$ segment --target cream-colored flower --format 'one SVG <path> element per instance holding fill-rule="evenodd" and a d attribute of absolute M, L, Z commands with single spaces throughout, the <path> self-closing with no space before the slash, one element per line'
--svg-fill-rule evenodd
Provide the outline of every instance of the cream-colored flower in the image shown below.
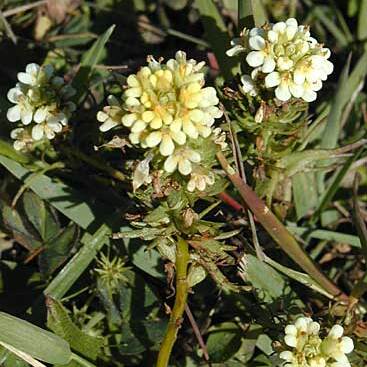
<path fill-rule="evenodd" d="M 23 145 L 24 139 L 19 140 L 18 136 L 30 133 L 33 140 L 40 140 L 44 138 L 53 139 L 56 133 L 62 132 L 63 126 L 67 125 L 68 120 L 75 109 L 75 104 L 69 100 L 76 91 L 70 85 L 65 83 L 64 79 L 55 75 L 53 67 L 50 65 L 40 66 L 34 63 L 27 65 L 25 72 L 18 73 L 18 82 L 14 88 L 10 89 L 7 96 L 10 102 L 16 104 L 7 110 L 7 117 L 9 121 L 14 122 L 20 121 L 22 125 L 31 126 L 31 128 L 26 130 L 13 130 L 13 137 L 17 140 L 13 145 L 17 148 L 22 149 L 30 145 L 28 136 L 27 138 L 27 144 Z"/>
<path fill-rule="evenodd" d="M 301 317 L 296 320 L 295 324 L 288 325 L 285 329 L 285 336 L 284 340 L 287 345 L 291 347 L 297 348 L 301 348 L 303 346 L 305 337 L 306 339 L 313 335 L 318 335 L 319 329 L 320 331 L 320 326 L 317 322 L 313 322 L 312 318 Z"/>
<path fill-rule="evenodd" d="M 331 329 L 327 337 L 323 341 L 321 345 L 321 350 L 324 355 L 329 356 L 334 362 L 331 363 L 330 366 L 335 367 L 350 367 L 350 363 L 346 355 L 352 352 L 354 348 L 353 340 L 349 337 L 343 336 L 344 330 L 341 325 L 334 325 Z"/>
<path fill-rule="evenodd" d="M 255 95 L 256 97 L 258 93 L 256 85 L 254 81 L 251 77 L 250 75 L 243 75 L 241 78 L 241 83 L 242 83 L 241 87 L 241 91 L 245 94 L 247 94 L 254 97 Z"/>
<path fill-rule="evenodd" d="M 226 138 L 226 134 L 222 129 L 218 127 L 213 130 L 213 140 L 215 144 L 219 145 L 219 146 L 223 152 L 225 150 L 228 148 L 228 143 L 226 142 L 227 136 Z"/>
<path fill-rule="evenodd" d="M 200 154 L 188 147 L 184 147 L 178 149 L 171 155 L 165 160 L 164 166 L 164 170 L 169 173 L 175 172 L 177 168 L 179 172 L 183 175 L 189 175 L 192 171 L 192 163 L 199 163 L 201 160 Z"/>
<path fill-rule="evenodd" d="M 248 32 L 244 32 L 242 38 L 247 38 L 247 42 L 243 39 L 241 48 L 237 47 L 236 52 L 247 52 L 246 61 L 254 70 L 251 74 L 251 79 L 247 74 L 242 77 L 242 90 L 249 95 L 254 95 L 257 87 L 262 85 L 265 76 L 265 88 L 275 88 L 275 97 L 281 101 L 287 101 L 293 97 L 302 99 L 308 102 L 314 101 L 317 97 L 317 92 L 321 89 L 322 84 L 333 71 L 333 64 L 328 60 L 331 54 L 329 49 L 325 48 L 314 39 L 310 34 L 308 27 L 298 24 L 295 19 L 291 18 L 286 21 L 273 24 L 267 24 L 260 28 L 254 28 Z"/>
<path fill-rule="evenodd" d="M 193 192 L 196 190 L 200 191 L 204 191 L 208 185 L 210 186 L 214 184 L 215 180 L 214 174 L 211 172 L 207 172 L 209 173 L 205 174 L 198 172 L 192 172 L 190 176 L 190 179 L 187 185 L 187 189 L 189 192 Z"/>
<path fill-rule="evenodd" d="M 120 124 L 121 124 L 121 120 L 123 115 L 123 111 L 117 98 L 111 95 L 107 99 L 109 105 L 104 107 L 103 110 L 97 113 L 97 120 L 102 123 L 99 129 L 103 132 L 107 131 Z"/>
<path fill-rule="evenodd" d="M 25 128 L 15 128 L 17 129 L 13 129 L 10 133 L 10 137 L 15 140 L 13 144 L 14 149 L 18 151 L 23 150 L 27 150 L 28 146 L 30 146 L 33 142 L 33 140 L 29 131 L 29 129 Z"/>
<path fill-rule="evenodd" d="M 187 138 L 196 139 L 200 136 L 207 137 L 211 134 L 214 121 L 222 116 L 222 112 L 217 106 L 219 102 L 214 87 L 204 87 L 205 82 L 202 70 L 204 63 L 198 63 L 194 60 L 187 60 L 185 52 L 177 51 L 175 59 L 168 60 L 165 64 L 157 61 L 152 57 L 148 57 L 148 66 L 142 67 L 137 74 L 130 75 L 127 79 L 127 88 L 124 93 L 124 103 L 122 107 L 124 114 L 121 119 L 121 124 L 130 129 L 130 140 L 135 144 L 150 148 L 159 147 L 160 154 L 164 156 L 170 156 L 178 146 L 185 145 Z M 98 119 L 105 123 L 101 126 L 101 130 L 105 131 L 115 126 L 119 118 L 108 120 L 111 116 L 104 111 L 104 114 L 99 113 Z"/>
<path fill-rule="evenodd" d="M 348 337 L 343 337 L 344 329 L 339 325 L 334 325 L 327 336 L 323 340 L 319 335 L 320 325 L 309 318 L 299 317 L 294 324 L 288 325 L 285 329 L 285 336 L 284 340 L 286 345 L 293 349 L 279 353 L 279 357 L 285 361 L 283 366 L 290 367 L 350 367 L 350 363 L 346 354 L 351 353 L 354 347 L 352 339 Z"/>

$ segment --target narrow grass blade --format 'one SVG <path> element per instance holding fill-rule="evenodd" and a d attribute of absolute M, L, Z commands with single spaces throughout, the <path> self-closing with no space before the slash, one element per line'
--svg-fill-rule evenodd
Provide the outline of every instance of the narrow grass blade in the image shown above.
<path fill-rule="evenodd" d="M 299 219 L 306 215 L 310 209 L 314 208 L 317 205 L 318 201 L 317 184 L 316 186 L 315 173 L 313 172 L 300 172 L 292 177 L 292 184 L 294 203 L 296 211 L 297 219 Z"/>
<path fill-rule="evenodd" d="M 233 70 L 236 66 L 237 62 L 233 58 L 229 58 L 226 54 L 226 50 L 230 48 L 230 38 L 227 32 L 227 29 L 223 20 L 213 0 L 195 0 L 195 4 L 200 13 L 204 27 L 206 40 L 210 45 L 215 55 L 222 73 L 225 79 L 230 79 L 233 74 Z"/>
<path fill-rule="evenodd" d="M 362 216 L 361 210 L 358 201 L 358 193 L 359 175 L 357 174 L 354 181 L 353 190 L 353 197 L 354 217 L 354 221 L 361 243 L 361 251 L 365 259 L 365 260 L 367 264 L 367 229 L 366 225 Z"/>
<path fill-rule="evenodd" d="M 252 8 L 253 15 L 255 24 L 256 27 L 260 27 L 265 24 L 268 20 L 268 19 L 265 8 L 263 4 L 262 0 L 251 0 Z M 245 0 L 241 0 L 243 1 Z"/>
<path fill-rule="evenodd" d="M 253 13 L 252 5 L 252 1 L 250 0 L 238 0 L 238 26 L 239 30 L 241 30 L 246 27 L 246 28 L 250 28 L 254 27 L 255 23 Z"/>
<path fill-rule="evenodd" d="M 239 28 L 241 31 L 244 27 L 251 28 L 255 26 L 259 27 L 265 24 L 268 20 L 265 8 L 261 0 L 238 0 L 238 22 Z"/>
<path fill-rule="evenodd" d="M 358 15 L 358 21 L 357 34 L 358 40 L 364 42 L 365 48 L 366 50 L 367 46 L 367 28 L 365 23 L 367 18 L 367 0 L 361 0 L 360 3 L 360 7 Z"/>
<path fill-rule="evenodd" d="M 348 77 L 350 66 L 351 57 L 349 57 L 347 62 L 343 70 L 339 79 L 338 85 L 337 92 L 332 103 L 331 110 L 328 117 L 326 126 L 323 135 L 321 143 L 321 148 L 327 149 L 331 149 L 336 147 L 338 139 L 340 134 L 342 113 L 347 100 L 351 98 L 352 94 L 348 95 L 345 88 L 348 82 Z"/>
<path fill-rule="evenodd" d="M 110 211 L 103 206 L 89 202 L 88 198 L 83 195 L 79 192 L 60 181 L 53 180 L 45 175 L 40 174 L 32 178 L 32 180 L 29 184 L 29 188 L 44 200 L 47 200 L 50 204 L 84 229 L 87 229 L 93 223 L 96 221 L 95 213 L 99 213 L 102 216 Z M 0 164 L 4 166 L 11 173 L 16 177 L 23 181 L 33 173 L 13 160 L 0 155 Z"/>
<path fill-rule="evenodd" d="M 101 59 L 105 46 L 112 34 L 115 27 L 115 25 L 112 25 L 95 41 L 90 49 L 84 54 L 80 64 L 79 70 L 73 81 L 73 85 L 77 92 L 75 97 L 75 101 L 80 102 L 83 97 L 86 93 L 88 86 L 89 78 L 93 69 Z"/>
<path fill-rule="evenodd" d="M 22 164 L 26 164 L 30 162 L 30 160 L 28 156 L 22 153 L 15 150 L 12 145 L 0 139 L 0 155 L 7 157 L 17 162 Z"/>
<path fill-rule="evenodd" d="M 51 282 L 44 291 L 45 295 L 55 299 L 60 300 L 68 291 L 93 260 L 100 249 L 108 242 L 111 231 L 109 227 L 103 224 L 96 232 L 94 235 L 86 233 L 81 240 L 83 246 L 66 265 Z"/>
<path fill-rule="evenodd" d="M 35 358 L 50 364 L 58 364 L 63 365 L 68 363 L 71 359 L 71 351 L 68 343 L 58 336 L 48 331 L 42 329 L 28 322 L 5 313 L 0 312 L 0 342 L 5 343 Z"/>
<path fill-rule="evenodd" d="M 29 364 L 34 367 L 48 367 L 42 363 L 38 361 L 28 354 L 21 351 L 15 348 L 8 344 L 1 342 L 0 341 L 0 345 L 7 349 L 7 350 L 11 352 L 18 357 Z"/>
<path fill-rule="evenodd" d="M 313 13 L 320 21 L 325 27 L 334 37 L 338 42 L 341 47 L 345 47 L 348 46 L 348 39 L 347 37 L 341 29 L 341 27 L 336 24 L 334 20 L 329 18 L 331 17 L 325 12 L 326 8 L 325 8 L 321 6 L 315 6 L 312 11 Z"/>
<path fill-rule="evenodd" d="M 349 77 L 345 85 L 341 85 L 341 87 L 344 91 L 343 95 L 344 99 L 341 100 L 344 107 L 351 98 L 357 89 L 361 82 L 365 79 L 367 72 L 367 67 L 366 69 L 367 61 L 367 49 L 360 57 Z"/>
<path fill-rule="evenodd" d="M 349 169 L 353 163 L 360 155 L 364 149 L 362 146 L 356 153 L 348 159 L 340 170 L 334 175 L 328 188 L 324 193 L 322 197 L 321 201 L 319 205 L 313 214 L 310 223 L 312 224 L 316 223 L 317 220 L 330 203 L 338 190 L 341 182 L 347 173 Z"/>
<path fill-rule="evenodd" d="M 296 235 L 305 237 L 307 241 L 307 239 L 311 238 L 328 241 L 340 243 L 345 243 L 350 245 L 354 247 L 361 247 L 360 239 L 356 236 L 339 232 L 320 229 L 313 230 L 309 228 L 303 227 L 291 226 L 287 226 L 287 229 L 292 233 Z"/>
<path fill-rule="evenodd" d="M 284 266 L 276 262 L 270 258 L 266 256 L 265 257 L 264 261 L 282 273 L 286 275 L 290 278 L 295 280 L 309 288 L 320 293 L 321 294 L 331 299 L 335 298 L 331 294 L 327 292 L 322 288 L 307 274 L 299 272 Z"/>

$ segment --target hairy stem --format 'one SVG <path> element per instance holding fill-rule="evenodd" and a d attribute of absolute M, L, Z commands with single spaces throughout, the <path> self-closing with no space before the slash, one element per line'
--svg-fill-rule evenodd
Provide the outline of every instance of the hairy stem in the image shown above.
<path fill-rule="evenodd" d="M 253 213 L 264 228 L 278 245 L 305 271 L 322 287 L 336 298 L 342 301 L 349 301 L 348 296 L 341 291 L 329 278 L 325 276 L 309 256 L 304 251 L 293 236 L 255 193 L 240 177 L 229 164 L 223 154 L 219 151 L 217 158 L 233 184 L 237 189 L 246 205 Z"/>
<path fill-rule="evenodd" d="M 156 367 L 167 367 L 173 346 L 176 340 L 178 331 L 182 322 L 182 318 L 184 312 L 188 294 L 187 271 L 189 260 L 189 254 L 188 243 L 179 237 L 176 247 L 176 296 L 174 306 L 172 310 L 169 322 L 164 339 L 163 339 L 158 356 Z"/>

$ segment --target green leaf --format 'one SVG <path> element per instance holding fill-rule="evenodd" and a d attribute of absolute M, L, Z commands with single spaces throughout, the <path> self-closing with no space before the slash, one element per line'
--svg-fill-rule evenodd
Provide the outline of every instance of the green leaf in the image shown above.
<path fill-rule="evenodd" d="M 47 319 L 47 326 L 55 333 L 67 341 L 72 349 L 76 351 L 85 357 L 92 360 L 96 360 L 104 343 L 103 338 L 95 337 L 89 335 L 81 331 L 72 321 L 66 310 L 60 302 L 49 297 L 47 299 L 48 314 Z"/>
<path fill-rule="evenodd" d="M 357 174 L 354 181 L 353 194 L 353 198 L 354 218 L 354 222 L 360 239 L 361 245 L 361 251 L 364 257 L 366 262 L 367 262 L 367 228 L 364 220 L 362 214 L 361 209 L 359 205 L 358 198 L 358 193 L 359 175 Z"/>
<path fill-rule="evenodd" d="M 356 236 L 327 230 L 319 229 L 314 230 L 310 228 L 291 226 L 287 226 L 287 229 L 292 233 L 297 235 L 302 236 L 307 239 L 308 238 L 313 238 L 322 240 L 326 240 L 339 243 L 346 243 L 352 246 L 357 247 L 361 247 L 360 239 Z"/>
<path fill-rule="evenodd" d="M 335 20 L 331 18 L 327 12 L 328 8 L 323 6 L 314 6 L 312 10 L 311 10 L 316 17 L 321 21 L 326 28 L 334 37 L 337 40 L 341 47 L 345 47 L 347 46 L 349 42 L 348 35 L 345 34 L 340 26 L 341 25 L 336 24 Z"/>
<path fill-rule="evenodd" d="M 121 343 L 119 343 L 119 352 L 124 355 L 129 355 L 134 354 L 141 353 L 147 349 L 155 346 L 161 342 L 164 336 L 167 325 L 167 322 L 164 320 L 145 320 L 141 321 L 134 320 L 121 324 Z"/>
<path fill-rule="evenodd" d="M 39 198 L 39 196 L 29 191 L 28 191 L 23 194 L 23 202 L 24 210 L 26 214 L 28 219 L 32 224 L 38 232 L 43 241 L 47 241 L 56 235 L 60 230 L 59 224 L 53 214 L 45 204 L 45 202 Z"/>
<path fill-rule="evenodd" d="M 339 188 L 340 184 L 345 176 L 348 172 L 351 166 L 358 158 L 363 151 L 364 147 L 362 146 L 358 151 L 347 160 L 341 169 L 337 171 L 332 178 L 329 186 L 323 194 L 319 204 L 312 217 L 310 223 L 312 224 L 316 222 L 318 217 L 322 214 L 332 200 Z"/>
<path fill-rule="evenodd" d="M 265 8 L 263 4 L 262 0 L 238 0 L 238 20 L 239 28 L 241 31 L 244 27 L 251 28 L 255 26 L 260 27 L 265 24 L 268 20 Z"/>
<path fill-rule="evenodd" d="M 266 256 L 265 261 L 274 268 L 291 278 L 313 290 L 318 292 L 323 295 L 331 299 L 335 299 L 333 298 L 335 297 L 327 292 L 322 288 L 307 274 L 299 272 L 284 266 L 276 262 L 270 258 Z"/>
<path fill-rule="evenodd" d="M 0 154 L 18 162 L 25 164 L 30 162 L 29 157 L 22 153 L 15 150 L 12 145 L 0 139 Z"/>
<path fill-rule="evenodd" d="M 81 240 L 83 246 L 73 257 L 50 283 L 44 291 L 44 294 L 54 299 L 60 300 L 68 291 L 93 260 L 98 252 L 102 247 L 102 246 L 108 242 L 108 237 L 111 232 L 110 228 L 103 224 L 95 233 L 93 236 L 87 233 L 83 237 Z"/>
<path fill-rule="evenodd" d="M 5 313 L 0 312 L 0 341 L 10 345 L 17 349 L 30 355 L 35 358 L 48 363 L 55 364 L 67 364 L 71 359 L 71 351 L 68 343 L 58 336 L 48 331 L 42 329 L 28 322 Z"/>
<path fill-rule="evenodd" d="M 352 90 L 350 94 L 346 91 L 345 85 L 346 86 L 348 82 L 348 77 L 350 65 L 350 57 L 344 67 L 339 80 L 336 94 L 332 103 L 331 110 L 328 116 L 327 123 L 323 135 L 321 143 L 321 147 L 325 149 L 331 149 L 336 147 L 338 139 L 340 134 L 342 113 L 345 105 L 352 96 Z"/>
<path fill-rule="evenodd" d="M 316 206 L 318 202 L 318 196 L 315 175 L 313 172 L 300 172 L 292 177 L 292 185 L 294 201 L 297 216 L 297 220 L 305 216 L 308 212 L 308 211 Z"/>
<path fill-rule="evenodd" d="M 188 0 L 163 0 L 164 3 L 171 8 L 177 11 L 177 10 L 181 10 L 187 6 Z"/>
<path fill-rule="evenodd" d="M 100 217 L 105 217 L 110 210 L 110 209 L 99 204 L 91 203 L 87 196 L 81 193 L 62 182 L 42 174 L 33 177 L 28 187 L 41 198 L 47 201 L 58 210 L 74 222 L 84 229 L 87 229 L 96 219 L 95 213 L 99 213 Z M 4 156 L 0 156 L 0 163 L 16 177 L 21 180 L 25 180 L 31 173 L 31 171 L 25 168 L 18 163 Z"/>
<path fill-rule="evenodd" d="M 244 28 L 248 28 L 249 29 L 254 27 L 255 26 L 255 22 L 253 14 L 252 4 L 252 0 L 238 0 L 238 26 L 240 31 Z"/>
<path fill-rule="evenodd" d="M 7 228 L 12 231 L 14 238 L 21 244 L 30 251 L 32 251 L 42 246 L 42 242 L 38 239 L 35 233 L 32 233 L 29 223 L 27 223 L 23 217 L 19 214 L 17 210 L 5 205 L 2 211 L 2 215 L 4 223 Z"/>
<path fill-rule="evenodd" d="M 236 324 L 231 322 L 227 322 L 218 325 L 211 331 L 208 337 L 207 343 L 207 347 L 211 362 L 225 362 L 230 358 L 240 349 L 241 345 L 241 338 L 242 332 Z"/>
<path fill-rule="evenodd" d="M 79 70 L 73 81 L 73 85 L 77 92 L 75 97 L 75 101 L 80 102 L 83 98 L 89 86 L 89 79 L 92 71 L 96 64 L 100 61 L 104 51 L 105 46 L 112 34 L 115 27 L 115 25 L 112 25 L 94 42 L 92 46 L 83 56 L 81 61 Z"/>
<path fill-rule="evenodd" d="M 78 232 L 77 226 L 74 224 L 72 224 L 67 227 L 45 244 L 45 249 L 39 257 L 39 264 L 41 272 L 47 276 L 52 274 L 70 255 L 70 252 L 77 238 Z"/>
<path fill-rule="evenodd" d="M 5 367 L 29 367 L 29 364 L 28 364 L 18 357 L 13 354 L 8 350 L 2 346 L 0 344 L 0 366 Z"/>
<path fill-rule="evenodd" d="M 257 289 L 259 298 L 266 302 L 271 302 L 275 299 L 279 298 L 284 295 L 284 292 L 286 284 L 283 277 L 275 270 L 270 266 L 264 262 L 252 255 L 246 255 L 246 262 L 247 263 L 246 270 L 246 279 Z"/>
<path fill-rule="evenodd" d="M 226 50 L 230 47 L 230 40 L 226 26 L 213 0 L 195 0 L 195 4 L 200 13 L 202 22 L 204 26 L 206 39 L 212 48 L 218 62 L 221 71 L 225 79 L 230 79 L 233 75 L 233 70 L 237 63 L 233 58 L 229 58 L 226 54 Z"/>
<path fill-rule="evenodd" d="M 358 21 L 357 36 L 360 41 L 364 42 L 365 48 L 366 50 L 367 32 L 367 28 L 365 23 L 367 16 L 367 0 L 361 0 L 360 3 L 360 8 L 358 14 Z"/>
<path fill-rule="evenodd" d="M 163 338 L 167 324 L 167 319 L 158 319 L 155 315 L 155 311 L 161 304 L 156 295 L 156 290 L 138 273 L 128 270 L 124 273 L 126 280 L 120 282 L 119 286 L 112 288 L 112 289 L 99 278 L 97 282 L 98 295 L 102 304 L 107 311 L 109 323 L 114 325 L 113 328 L 118 328 L 121 332 L 121 339 L 119 339 L 119 350 L 121 354 L 127 355 L 139 353 L 160 343 Z M 152 315 L 154 319 L 151 321 Z"/>

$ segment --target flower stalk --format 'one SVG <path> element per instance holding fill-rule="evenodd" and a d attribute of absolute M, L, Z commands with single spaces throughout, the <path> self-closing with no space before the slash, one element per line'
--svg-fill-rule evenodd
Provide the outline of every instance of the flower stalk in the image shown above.
<path fill-rule="evenodd" d="M 158 356 L 156 367 L 167 367 L 168 365 L 172 349 L 177 337 L 178 331 L 181 325 L 187 299 L 188 293 L 187 271 L 190 258 L 188 244 L 183 238 L 179 238 L 176 247 L 176 296 L 174 306 L 172 310 L 166 333 L 162 342 Z"/>
<path fill-rule="evenodd" d="M 229 164 L 222 152 L 217 152 L 217 158 L 233 184 L 239 192 L 247 207 L 251 210 L 258 220 L 273 239 L 291 258 L 294 261 L 327 291 L 337 299 L 344 302 L 349 302 L 348 296 L 341 291 L 332 281 L 325 276 L 301 247 L 296 240 L 281 222 L 277 218 L 264 203 L 233 169 Z"/>

